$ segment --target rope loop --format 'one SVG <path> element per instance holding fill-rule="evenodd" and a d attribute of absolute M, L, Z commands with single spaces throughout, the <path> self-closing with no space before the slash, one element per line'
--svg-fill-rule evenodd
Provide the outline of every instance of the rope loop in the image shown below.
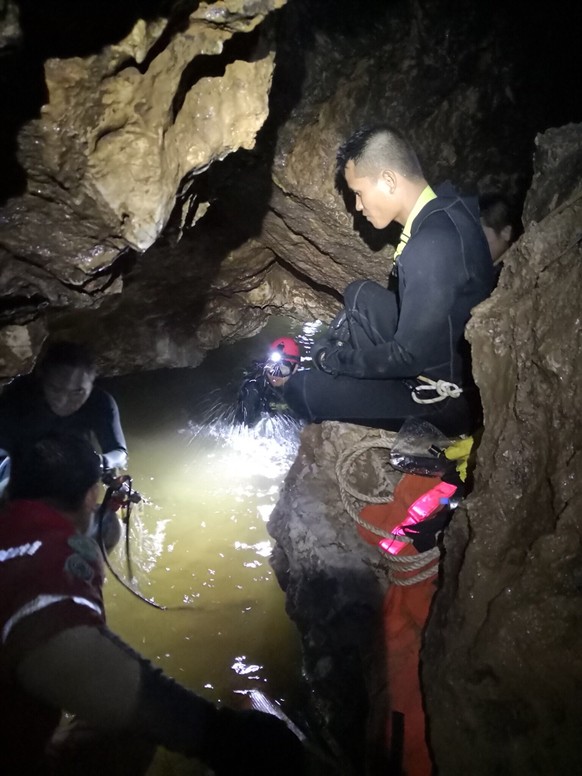
<path fill-rule="evenodd" d="M 412 392 L 412 397 L 413 401 L 419 404 L 431 404 L 439 402 L 449 398 L 459 398 L 463 392 L 463 389 L 454 383 L 443 380 L 439 380 L 435 381 L 420 374 L 417 379 L 427 384 L 416 386 Z M 430 398 L 421 398 L 417 393 L 421 391 L 431 391 L 436 392 L 437 396 Z"/>

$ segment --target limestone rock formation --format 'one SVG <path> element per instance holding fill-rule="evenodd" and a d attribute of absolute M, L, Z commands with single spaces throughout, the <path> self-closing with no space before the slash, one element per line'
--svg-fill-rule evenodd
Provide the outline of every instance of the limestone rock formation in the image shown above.
<path fill-rule="evenodd" d="M 156 241 L 177 204 L 194 211 L 202 203 L 189 201 L 188 178 L 240 148 L 252 149 L 257 133 L 267 115 L 274 54 L 267 16 L 284 5 L 285 0 L 222 0 L 217 3 L 178 3 L 168 17 L 136 18 L 123 38 L 78 56 L 49 56 L 44 63 L 44 94 L 39 116 L 25 123 L 19 133 L 19 161 L 26 174 L 26 189 L 6 202 L 0 224 L 0 259 L 5 287 L 11 289 L 11 320 L 32 318 L 45 308 L 95 307 L 105 295 L 121 291 L 120 274 L 113 269 L 114 261 L 130 248 L 142 252 Z M 27 42 L 26 14 L 23 15 L 23 42 Z M 36 52 L 25 49 L 25 56 L 34 57 Z M 75 50 L 75 40 L 68 40 L 69 48 Z M 34 14 L 29 24 L 40 22 Z"/>
<path fill-rule="evenodd" d="M 535 177 L 524 208 L 525 235 L 508 253 L 497 291 L 476 309 L 468 330 L 474 353 L 474 371 L 481 390 L 485 415 L 485 432 L 479 451 L 474 494 L 450 526 L 445 543 L 444 584 L 436 599 L 434 614 L 428 626 L 423 673 L 433 747 L 440 774 L 576 773 L 582 768 L 577 722 L 582 712 L 582 629 L 580 624 L 582 497 L 582 405 L 580 319 L 582 308 L 582 125 L 569 125 L 537 137 Z M 479 757 L 475 758 L 474 741 L 478 741 Z"/>
<path fill-rule="evenodd" d="M 343 772 L 354 776 L 363 772 L 363 764 L 368 757 L 366 741 L 370 710 L 374 705 L 380 727 L 385 689 L 380 613 L 387 582 L 387 570 L 380 551 L 359 537 L 354 520 L 344 507 L 336 474 L 336 463 L 359 444 L 371 445 L 345 471 L 345 479 L 361 493 L 391 493 L 387 478 L 386 451 L 373 446 L 385 439 L 387 432 L 337 422 L 325 422 L 319 425 L 309 425 L 302 431 L 300 451 L 286 479 L 283 492 L 269 520 L 268 529 L 276 542 L 271 562 L 280 584 L 286 594 L 287 610 L 297 625 L 302 637 L 305 674 L 311 690 L 316 720 L 327 735 L 327 743 L 344 767 Z"/>

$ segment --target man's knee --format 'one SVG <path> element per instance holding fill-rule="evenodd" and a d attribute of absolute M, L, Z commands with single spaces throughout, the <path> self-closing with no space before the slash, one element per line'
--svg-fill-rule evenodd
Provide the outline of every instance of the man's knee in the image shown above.
<path fill-rule="evenodd" d="M 343 296 L 344 298 L 344 305 L 349 308 L 353 306 L 361 292 L 362 289 L 369 283 L 374 282 L 364 279 L 358 279 L 360 280 L 353 281 L 345 288 Z"/>
<path fill-rule="evenodd" d="M 321 374 L 310 370 L 303 370 L 291 376 L 288 380 L 284 387 L 284 397 L 285 401 L 289 407 L 299 418 L 312 422 L 315 420 L 307 400 L 308 386 L 313 380 L 316 375 Z"/>

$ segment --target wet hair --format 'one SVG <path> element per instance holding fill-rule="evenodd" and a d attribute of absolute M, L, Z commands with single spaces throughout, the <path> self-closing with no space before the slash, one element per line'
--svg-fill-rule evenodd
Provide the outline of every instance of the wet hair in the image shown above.
<path fill-rule="evenodd" d="M 45 436 L 32 443 L 15 447 L 11 454 L 11 470 L 8 488 L 9 499 L 24 499 L 48 501 L 65 510 L 76 511 L 81 507 L 89 489 L 99 481 L 101 474 L 100 458 L 86 438 L 75 434 L 67 433 L 53 433 Z"/>
<path fill-rule="evenodd" d="M 379 125 L 371 127 L 364 127 L 352 134 L 338 150 L 336 160 L 336 173 L 338 178 L 344 178 L 345 168 L 349 161 L 353 161 L 357 167 L 359 176 L 378 177 L 384 169 L 390 168 L 407 178 L 418 179 L 423 177 L 423 172 L 416 153 L 406 139 L 395 129 L 387 125 Z"/>
<path fill-rule="evenodd" d="M 88 372 L 96 373 L 96 362 L 95 357 L 90 348 L 85 345 L 76 342 L 61 340 L 49 344 L 39 362 L 39 369 L 43 374 L 62 367 L 75 368 L 80 368 Z"/>
<path fill-rule="evenodd" d="M 504 195 L 498 192 L 488 192 L 479 195 L 479 205 L 480 217 L 483 223 L 492 229 L 498 234 L 507 226 L 511 226 L 513 233 L 515 230 L 515 214 L 514 209 L 509 199 Z"/>

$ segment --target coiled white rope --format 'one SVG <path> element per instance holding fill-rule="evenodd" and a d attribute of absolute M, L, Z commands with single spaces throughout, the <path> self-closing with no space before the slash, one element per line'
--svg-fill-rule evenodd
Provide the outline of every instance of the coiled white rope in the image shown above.
<path fill-rule="evenodd" d="M 381 504 L 391 500 L 391 495 L 384 494 L 376 496 L 362 493 L 350 484 L 349 477 L 356 460 L 368 450 L 377 449 L 392 449 L 396 435 L 394 432 L 385 432 L 380 436 L 366 438 L 340 453 L 336 462 L 335 471 L 342 503 L 346 511 L 359 526 L 378 536 L 399 542 L 412 543 L 411 538 L 403 534 L 395 534 L 373 525 L 361 518 L 360 511 L 348 496 L 355 500 L 371 504 Z M 413 556 L 397 556 L 381 551 L 388 566 L 389 582 L 401 586 L 408 586 L 432 577 L 438 573 L 438 565 L 437 561 L 440 557 L 440 547 L 436 547 Z M 418 574 L 401 578 L 400 574 L 418 570 Z"/>
<path fill-rule="evenodd" d="M 400 586 L 408 586 L 435 576 L 438 574 L 438 562 L 441 554 L 440 547 L 436 546 L 431 549 L 413 556 L 400 556 L 387 554 L 385 558 L 387 562 L 389 571 L 389 579 L 391 583 Z M 408 577 L 402 577 L 398 575 L 414 571 L 418 570 L 418 573 Z M 403 537 L 399 537 L 400 542 Z"/>
<path fill-rule="evenodd" d="M 375 496 L 362 493 L 354 488 L 349 482 L 349 475 L 355 461 L 360 455 L 368 450 L 377 448 L 391 450 L 394 440 L 394 434 L 388 438 L 377 437 L 370 439 L 365 439 L 339 454 L 336 464 L 335 470 L 340 492 L 340 496 L 345 509 L 355 522 L 373 534 L 386 538 L 410 543 L 411 539 L 405 536 L 396 535 L 371 524 L 360 517 L 359 511 L 352 502 L 347 498 L 348 494 L 354 499 L 370 504 L 382 504 L 391 499 L 385 495 Z"/>

